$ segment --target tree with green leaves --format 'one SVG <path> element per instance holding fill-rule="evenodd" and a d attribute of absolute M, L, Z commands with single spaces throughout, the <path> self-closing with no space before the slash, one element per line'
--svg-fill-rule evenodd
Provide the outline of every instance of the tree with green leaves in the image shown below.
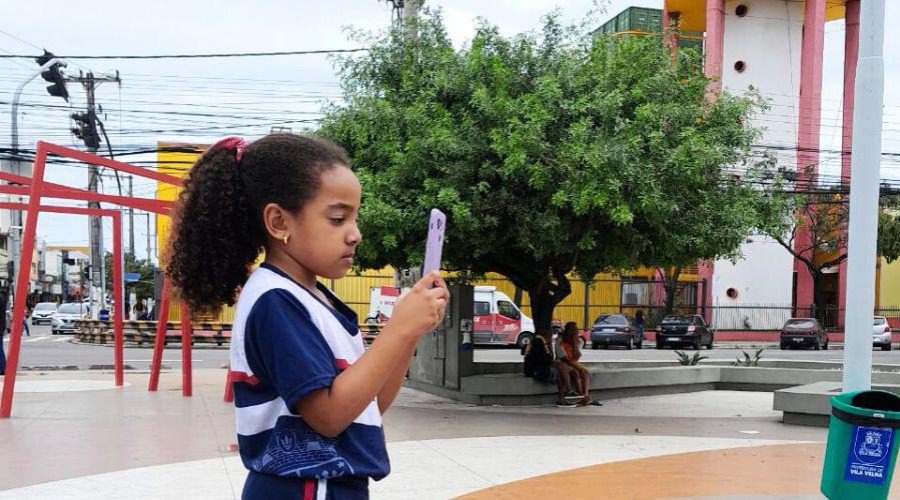
<path fill-rule="evenodd" d="M 142 259 L 136 259 L 135 255 L 129 251 L 124 254 L 124 262 L 123 273 L 138 273 L 140 276 L 138 282 L 126 283 L 125 294 L 126 301 L 130 292 L 134 291 L 138 300 L 150 298 L 154 296 L 154 278 L 155 267 L 150 261 Z M 111 295 L 113 288 L 113 258 L 112 253 L 108 252 L 105 255 L 106 283 L 106 288 Z"/>
<path fill-rule="evenodd" d="M 775 206 L 781 207 L 782 213 L 773 215 L 769 220 L 773 222 L 764 231 L 805 266 L 813 280 L 813 303 L 818 314 L 822 314 L 828 306 L 823 289 L 823 281 L 827 271 L 841 265 L 848 257 L 847 249 L 849 222 L 849 197 L 844 187 L 807 189 L 774 194 L 783 198 L 784 202 Z M 889 262 L 900 259 L 900 196 L 883 189 L 880 206 L 877 247 L 879 255 Z"/>
<path fill-rule="evenodd" d="M 756 96 L 738 97 L 723 92 L 712 102 L 706 96 L 709 80 L 703 75 L 701 55 L 694 50 L 680 50 L 675 58 L 656 35 L 623 39 L 582 35 L 578 29 L 561 25 L 556 15 L 546 17 L 540 32 L 505 37 L 483 20 L 469 45 L 454 50 L 438 12 L 428 12 L 416 22 L 417 37 L 407 40 L 396 30 L 365 39 L 371 49 L 364 56 L 340 59 L 339 66 L 345 97 L 343 104 L 329 108 L 319 133 L 338 142 L 348 151 L 364 189 L 360 223 L 365 238 L 357 253 L 359 267 L 408 267 L 422 262 L 428 210 L 436 206 L 449 215 L 443 268 L 469 275 L 497 272 L 528 293 L 537 328 L 550 327 L 554 307 L 570 293 L 570 273 L 590 279 L 601 271 L 694 264 L 697 260 L 734 256 L 748 233 L 763 225 L 760 191 L 748 187 L 747 178 L 757 174 L 749 148 L 759 131 L 745 125 L 762 103 Z"/>

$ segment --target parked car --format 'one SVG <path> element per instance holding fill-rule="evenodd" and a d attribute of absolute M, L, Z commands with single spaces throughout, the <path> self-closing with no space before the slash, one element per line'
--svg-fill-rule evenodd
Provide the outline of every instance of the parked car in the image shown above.
<path fill-rule="evenodd" d="M 780 338 L 780 349 L 784 350 L 788 348 L 801 347 L 811 347 L 816 350 L 824 349 L 828 350 L 828 339 L 824 330 L 816 319 L 810 318 L 792 318 L 787 320 L 781 331 Z"/>
<path fill-rule="evenodd" d="M 624 346 L 629 350 L 635 348 L 642 349 L 643 343 L 643 338 L 640 332 L 633 324 L 633 320 L 628 316 L 621 314 L 602 314 L 595 320 L 591 329 L 590 337 L 592 349 L 597 349 L 601 346 L 607 348 L 611 345 L 619 345 Z"/>
<path fill-rule="evenodd" d="M 689 345 L 698 350 L 704 346 L 708 349 L 712 349 L 714 344 L 714 330 L 708 325 L 703 317 L 699 315 L 670 315 L 663 318 L 656 330 L 656 349 L 663 349 L 668 346 Z"/>
<path fill-rule="evenodd" d="M 56 303 L 50 302 L 43 302 L 35 305 L 31 317 L 31 324 L 34 325 L 45 323 L 50 324 L 52 321 L 52 315 L 57 311 L 57 307 Z"/>
<path fill-rule="evenodd" d="M 54 335 L 64 333 L 74 333 L 75 329 L 75 322 L 84 318 L 88 315 L 89 310 L 87 303 L 63 303 L 52 316 L 51 323 L 51 333 Z"/>
<path fill-rule="evenodd" d="M 874 316 L 873 335 L 873 346 L 880 346 L 883 351 L 889 351 L 893 348 L 891 343 L 892 339 L 891 328 L 885 316 Z"/>

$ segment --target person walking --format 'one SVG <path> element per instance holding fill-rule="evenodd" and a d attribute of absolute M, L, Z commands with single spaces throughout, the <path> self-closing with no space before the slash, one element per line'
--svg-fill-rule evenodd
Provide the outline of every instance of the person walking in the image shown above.
<path fill-rule="evenodd" d="M 6 367 L 6 359 L 3 340 L 5 335 L 7 320 L 6 311 L 8 300 L 8 296 L 5 290 L 0 290 L 0 311 L 3 311 L 0 314 L 0 375 L 4 375 Z"/>

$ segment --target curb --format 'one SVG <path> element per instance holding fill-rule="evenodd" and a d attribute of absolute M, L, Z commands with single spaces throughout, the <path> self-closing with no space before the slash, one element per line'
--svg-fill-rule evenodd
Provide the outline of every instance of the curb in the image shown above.
<path fill-rule="evenodd" d="M 77 365 L 41 365 L 25 366 L 19 367 L 18 371 L 37 371 L 41 372 L 46 371 L 110 371 L 115 369 L 114 365 L 108 364 L 92 364 L 86 368 L 82 368 Z M 126 364 L 124 366 L 124 370 L 137 370 L 134 366 Z M 166 365 L 161 365 L 161 370 L 171 370 L 173 367 Z M 143 371 L 147 369 L 139 369 Z"/>

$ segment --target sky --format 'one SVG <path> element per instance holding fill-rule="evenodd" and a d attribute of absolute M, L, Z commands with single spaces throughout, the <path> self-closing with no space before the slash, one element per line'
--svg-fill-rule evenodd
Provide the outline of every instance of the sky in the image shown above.
<path fill-rule="evenodd" d="M 108 0 L 89 0 L 80 4 L 55 0 L 0 0 L 0 54 L 39 54 L 41 47 L 60 55 L 135 55 L 285 51 L 360 48 L 359 44 L 349 39 L 346 29 L 378 30 L 390 26 L 392 12 L 388 1 L 380 0 L 332 0 L 328 2 L 273 0 L 247 1 L 213 0 L 123 2 Z M 340 102 L 340 90 L 331 59 L 322 55 L 213 59 L 108 60 L 69 59 L 65 73 L 119 74 L 122 84 L 102 83 L 95 94 L 114 150 L 134 151 L 156 147 L 157 141 L 208 143 L 227 135 L 241 135 L 252 139 L 268 133 L 274 124 L 298 130 L 310 125 L 326 102 Z M 427 0 L 426 5 L 442 9 L 448 32 L 458 48 L 472 37 L 476 18 L 483 17 L 509 35 L 537 28 L 543 15 L 558 7 L 567 21 L 578 22 L 594 7 L 595 0 Z M 84 150 L 83 144 L 70 133 L 69 113 L 83 111 L 86 104 L 84 91 L 71 83 L 69 103 L 45 93 L 45 83 L 39 76 L 25 87 L 19 112 L 20 147 L 31 150 L 38 139 Z M 823 83 L 822 149 L 840 149 L 840 138 L 844 21 L 827 24 Z M 900 79 L 900 32 L 888 29 L 885 42 L 886 76 L 884 151 L 900 151 L 900 87 L 890 84 Z M 10 147 L 10 103 L 17 86 L 38 67 L 31 59 L 0 59 L 0 148 Z M 49 245 L 87 246 L 88 238 L 87 218 L 63 215 L 45 215 L 39 220 L 38 233 Z M 87 185 L 87 171 L 82 165 L 49 165 L 47 180 L 81 188 Z M 663 0 L 613 0 L 606 3 L 606 13 L 596 16 L 598 25 L 628 6 L 661 8 Z M 140 215 L 134 219 L 137 258 L 145 258 L 147 217 Z M 135 179 L 134 195 L 153 197 L 155 183 Z M 900 2 L 887 2 L 887 26 L 896 25 L 900 17 Z M 103 192 L 117 193 L 116 181 L 108 170 L 102 179 Z M 883 164 L 882 177 L 900 178 L 900 165 Z M 155 156 L 127 156 L 127 161 L 147 166 Z M 838 159 L 825 157 L 824 172 L 839 170 Z M 111 249 L 109 221 L 105 222 L 106 248 Z"/>

